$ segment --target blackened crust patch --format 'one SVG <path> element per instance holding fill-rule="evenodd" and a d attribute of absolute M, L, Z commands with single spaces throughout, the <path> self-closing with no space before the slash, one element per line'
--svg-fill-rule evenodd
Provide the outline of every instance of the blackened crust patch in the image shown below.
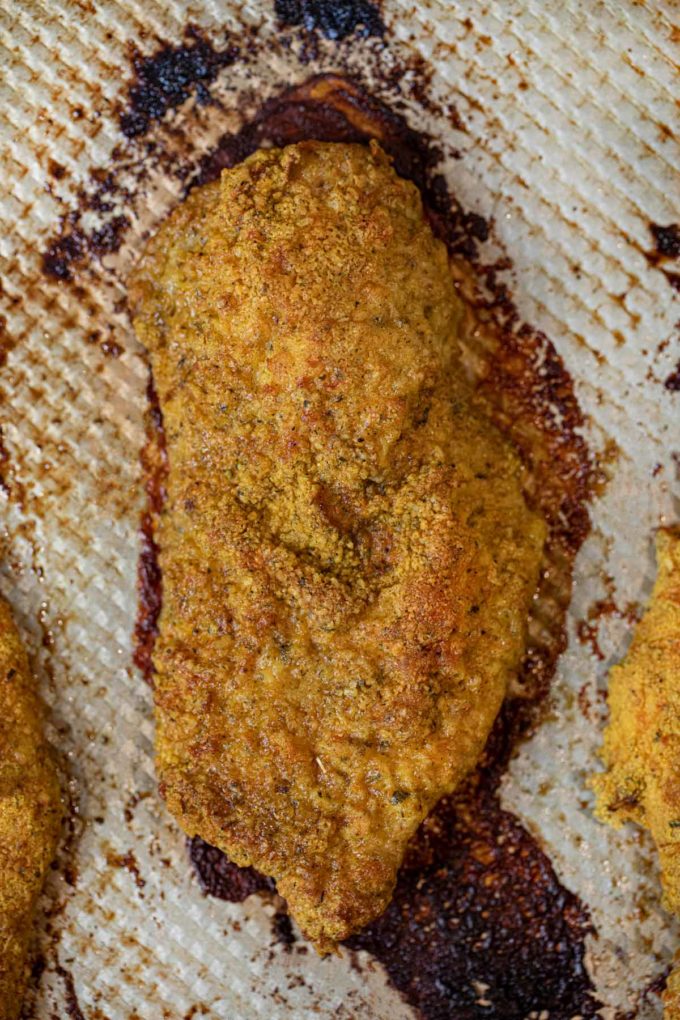
<path fill-rule="evenodd" d="M 337 76 L 315 77 L 269 101 L 239 132 L 226 135 L 186 181 L 187 190 L 213 179 L 263 145 L 284 145 L 308 138 L 348 142 L 377 138 L 392 156 L 398 172 L 419 184 L 433 229 L 445 241 L 454 260 L 479 268 L 489 294 L 481 309 L 486 321 L 495 317 L 495 353 L 478 389 L 495 421 L 512 437 L 538 483 L 532 497 L 550 524 L 548 551 L 551 563 L 561 563 L 563 596 L 546 625 L 552 640 L 529 648 L 520 676 L 528 696 L 507 702 L 496 724 L 482 762 L 461 790 L 441 802 L 413 839 L 391 903 L 383 916 L 348 942 L 351 949 L 366 949 L 382 962 L 392 983 L 425 1019 L 519 1020 L 547 1009 L 552 1020 L 596 1017 L 598 1008 L 584 964 L 586 934 L 591 930 L 587 909 L 559 881 L 546 855 L 518 819 L 501 808 L 497 788 L 514 744 L 536 724 L 536 706 L 547 692 L 557 657 L 565 643 L 563 614 L 568 600 L 571 564 L 590 526 L 586 505 L 593 467 L 579 431 L 583 422 L 568 374 L 548 338 L 520 322 L 507 290 L 496 282 L 496 268 L 479 266 L 480 247 L 489 235 L 488 223 L 462 209 L 436 172 L 440 152 L 431 141 L 411 130 L 402 118 L 363 92 L 356 82 Z M 195 836 L 189 843 L 189 853 L 203 890 L 233 902 L 257 892 L 274 893 L 274 882 L 250 868 L 240 869 L 222 853 Z M 544 595 L 554 586 L 559 569 L 545 573 Z M 143 593 L 145 577 L 154 577 L 141 560 L 140 586 Z M 160 490 L 153 483 L 149 489 L 154 499 Z"/>
<path fill-rule="evenodd" d="M 238 46 L 228 43 L 217 49 L 194 25 L 186 28 L 184 44 L 176 46 L 166 44 L 150 56 L 135 50 L 132 55 L 134 74 L 119 121 L 122 133 L 128 138 L 134 138 L 146 133 L 151 123 L 160 119 L 171 109 L 177 108 L 193 94 L 199 103 L 208 103 L 211 99 L 209 87 L 221 69 L 234 63 L 239 54 Z"/>
<path fill-rule="evenodd" d="M 673 372 L 671 372 L 665 380 L 664 383 L 665 388 L 671 392 L 680 392 L 680 363 L 679 361 Z"/>
<path fill-rule="evenodd" d="M 381 36 L 385 29 L 377 4 L 368 0 L 275 0 L 275 13 L 281 26 L 299 26 L 309 31 L 318 31 L 327 38 L 333 40 L 343 39 L 352 34 Z"/>

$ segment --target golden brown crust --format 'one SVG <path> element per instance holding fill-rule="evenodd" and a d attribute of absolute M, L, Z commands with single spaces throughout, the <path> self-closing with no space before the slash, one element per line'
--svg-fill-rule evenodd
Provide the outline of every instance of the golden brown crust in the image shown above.
<path fill-rule="evenodd" d="M 649 829 L 658 847 L 665 904 L 669 910 L 680 915 L 680 688 L 680 528 L 659 530 L 657 537 L 658 574 L 649 604 L 635 631 L 631 645 L 623 661 L 611 669 L 608 696 L 610 719 L 605 731 L 602 755 L 607 771 L 593 778 L 592 784 L 597 794 L 596 814 L 602 820 L 617 827 L 627 821 L 633 821 Z M 666 1017 L 680 1016 L 680 976 L 674 971 L 666 995 Z"/>
<path fill-rule="evenodd" d="M 627 821 L 634 821 L 650 829 L 659 849 L 666 904 L 673 912 L 680 913 L 680 784 L 677 777 L 680 766 L 680 531 L 660 530 L 657 539 L 658 574 L 649 605 L 637 627 L 630 647 L 623 661 L 611 669 L 608 696 L 610 719 L 604 737 L 602 756 L 608 771 L 594 778 L 593 785 L 597 793 L 597 814 L 601 819 L 617 826 Z"/>
<path fill-rule="evenodd" d="M 306 143 L 256 154 L 217 182 L 194 192 L 153 239 L 130 288 L 138 335 L 150 352 L 168 449 L 167 501 L 157 529 L 164 599 L 155 651 L 158 770 L 168 805 L 186 829 L 274 877 L 304 932 L 326 950 L 380 913 L 388 902 L 408 839 L 441 795 L 453 789 L 477 759 L 523 649 L 527 613 L 537 579 L 546 528 L 525 504 L 519 458 L 474 405 L 452 351 L 459 310 L 444 248 L 426 225 L 417 188 L 397 177 L 379 147 Z"/>
<path fill-rule="evenodd" d="M 0 1020 L 13 1020 L 19 1013 L 29 969 L 27 956 L 32 920 L 47 870 L 55 855 L 62 817 L 60 793 L 55 767 L 42 732 L 41 710 L 26 657 L 7 605 L 0 599 Z"/>

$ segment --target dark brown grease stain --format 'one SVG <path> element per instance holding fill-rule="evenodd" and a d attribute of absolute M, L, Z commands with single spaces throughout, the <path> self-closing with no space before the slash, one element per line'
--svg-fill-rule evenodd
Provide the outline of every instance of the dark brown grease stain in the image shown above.
<path fill-rule="evenodd" d="M 0 315 L 0 367 L 4 367 L 7 361 L 10 352 L 15 345 L 15 341 L 13 337 L 9 332 L 7 328 L 7 320 L 4 315 Z M 3 293 L 0 289 L 0 295 Z"/>
<path fill-rule="evenodd" d="M 680 361 L 678 362 L 675 369 L 668 376 L 665 380 L 664 383 L 665 388 L 672 392 L 680 392 Z"/>
<path fill-rule="evenodd" d="M 250 895 L 260 892 L 276 892 L 275 882 L 252 868 L 242 868 L 231 862 L 224 853 L 196 836 L 188 840 L 189 857 L 195 870 L 202 890 L 208 895 L 233 902 L 242 902 Z"/>
<path fill-rule="evenodd" d="M 133 852 L 129 851 L 123 854 L 119 854 L 113 851 L 109 851 L 106 855 L 107 864 L 111 867 L 124 869 L 128 871 L 132 876 L 138 889 L 141 890 L 146 886 L 146 881 L 141 875 L 138 863 Z"/>
<path fill-rule="evenodd" d="M 680 224 L 659 225 L 651 222 L 650 229 L 655 242 L 655 251 L 649 256 L 654 260 L 661 258 L 680 258 Z"/>
<path fill-rule="evenodd" d="M 436 147 L 410 129 L 399 116 L 362 92 L 357 84 L 337 76 L 317 77 L 269 101 L 238 133 L 226 135 L 187 181 L 187 189 L 206 182 L 265 144 L 283 145 L 306 138 L 360 142 L 376 136 L 394 159 L 397 170 L 420 186 L 434 230 L 446 241 L 453 258 L 478 267 L 487 291 L 477 310 L 497 346 L 479 390 L 495 420 L 512 436 L 538 484 L 529 496 L 543 511 L 550 526 L 548 554 L 552 569 L 544 577 L 541 591 L 553 617 L 542 621 L 551 630 L 551 641 L 530 646 L 520 676 L 527 697 L 507 702 L 491 736 L 483 761 L 462 789 L 441 802 L 416 835 L 400 873 L 394 899 L 383 916 L 349 941 L 352 948 L 365 948 L 381 960 L 394 986 L 429 1020 L 447 1017 L 515 1020 L 547 1008 L 553 1020 L 596 1016 L 598 1007 L 584 964 L 584 938 L 591 929 L 587 911 L 578 899 L 561 886 L 547 856 L 515 817 L 501 809 L 497 789 L 513 746 L 536 723 L 536 705 L 547 693 L 556 658 L 565 646 L 564 621 L 573 559 L 590 526 L 585 502 L 595 473 L 578 430 L 583 422 L 570 379 L 547 336 L 521 323 L 500 273 L 507 265 L 480 266 L 479 247 L 488 236 L 488 225 L 479 217 L 464 212 L 434 171 L 440 155 Z M 189 841 L 189 854 L 204 892 L 237 902 L 257 892 L 272 895 L 275 883 L 251 868 L 241 869 L 197 836 Z M 165 463 L 162 459 L 160 475 L 150 480 L 150 510 L 144 518 L 144 547 L 140 568 L 140 617 L 142 638 L 154 635 L 160 602 L 159 575 L 148 564 Z M 161 415 L 151 393 L 150 440 L 145 453 L 146 465 L 159 461 L 153 445 L 163 444 Z M 152 638 L 142 642 L 139 661 L 150 677 Z"/>
<path fill-rule="evenodd" d="M 61 180 L 66 176 L 67 170 L 62 164 L 52 158 L 49 158 L 47 166 L 48 172 L 51 177 L 57 180 Z"/>
<path fill-rule="evenodd" d="M 1 424 L 0 427 L 0 492 L 9 498 L 11 494 L 10 465 L 10 457 L 4 442 L 4 437 Z M 0 315 L 0 369 L 5 366 L 10 352 L 16 344 L 14 338 L 7 329 L 7 320 L 4 315 Z M 0 297 L 5 296 L 0 281 Z"/>
<path fill-rule="evenodd" d="M 158 560 L 158 547 L 154 537 L 154 524 L 162 510 L 166 494 L 165 484 L 168 470 L 167 455 L 161 410 L 152 379 L 150 374 L 147 389 L 146 429 L 148 438 L 141 452 L 141 461 L 146 491 L 146 507 L 143 513 L 140 528 L 140 554 L 138 564 L 138 586 L 139 602 L 135 626 L 133 660 L 149 684 L 153 686 L 153 672 L 152 655 L 154 643 L 158 632 L 158 622 L 162 601 L 162 578 Z"/>
<path fill-rule="evenodd" d="M 72 266 L 83 261 L 87 257 L 101 258 L 118 250 L 125 232 L 130 225 L 130 220 L 124 213 L 107 220 L 99 229 L 89 232 L 82 227 L 82 213 L 89 207 L 87 202 L 83 201 L 82 208 L 68 214 L 64 221 L 61 234 L 49 243 L 42 256 L 42 269 L 46 276 L 62 281 L 67 281 L 73 279 Z"/>
<path fill-rule="evenodd" d="M 123 813 L 125 821 L 129 824 L 133 821 L 135 810 L 140 803 L 152 796 L 151 791 L 138 791 L 129 796 L 124 806 Z"/>
<path fill-rule="evenodd" d="M 70 1020 L 86 1020 L 85 1016 L 80 1008 L 76 992 L 73 978 L 71 973 L 61 965 L 57 965 L 55 969 L 57 973 L 64 983 L 64 995 L 65 993 L 64 1005 L 67 1014 Z"/>
<path fill-rule="evenodd" d="M 364 36 L 382 36 L 385 30 L 378 5 L 370 0 L 275 0 L 274 5 L 276 16 L 281 26 L 298 26 L 310 31 L 317 31 L 330 40 L 338 40 L 343 39 L 355 33 Z"/>
<path fill-rule="evenodd" d="M 644 253 L 649 263 L 662 272 L 673 289 L 680 292 L 680 273 L 671 269 L 666 265 L 667 261 L 680 259 L 680 224 L 673 223 L 666 225 L 652 223 L 648 226 L 655 242 L 655 246 L 653 250 Z"/>
<path fill-rule="evenodd" d="M 201 1003 L 197 1003 L 190 1007 L 190 1008 L 184 1015 L 183 1020 L 194 1020 L 198 1016 L 204 1016 L 209 1015 L 208 1007 Z"/>
<path fill-rule="evenodd" d="M 10 498 L 12 491 L 11 476 L 11 466 L 10 456 L 4 442 L 4 436 L 2 426 L 0 426 L 0 491 L 8 498 Z"/>
<path fill-rule="evenodd" d="M 680 292 L 680 273 L 674 272 L 666 269 L 662 269 L 667 280 L 671 286 L 675 291 Z"/>

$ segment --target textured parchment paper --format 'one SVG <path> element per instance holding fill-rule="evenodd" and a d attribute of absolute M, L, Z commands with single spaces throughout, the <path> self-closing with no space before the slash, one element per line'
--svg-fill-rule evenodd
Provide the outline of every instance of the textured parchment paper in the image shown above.
<path fill-rule="evenodd" d="M 47 281 L 40 275 L 40 252 L 93 166 L 106 165 L 120 137 L 116 111 L 130 69 L 129 43 L 149 52 L 158 38 L 178 40 L 187 22 L 240 35 L 244 22 L 259 26 L 260 39 L 278 33 L 271 3 L 257 0 L 246 7 L 209 0 L 6 0 L 0 13 L 0 249 L 3 283 L 3 342 L 18 341 L 0 374 L 0 413 L 12 495 L 0 501 L 2 585 L 24 630 L 50 714 L 49 736 L 62 753 L 75 813 L 68 846 L 44 898 L 48 914 L 36 936 L 47 967 L 25 1015 L 42 1019 L 73 1013 L 69 973 L 87 1020 L 200 1016 L 227 1018 L 328 1017 L 405 1018 L 413 1015 L 375 965 L 357 972 L 348 956 L 326 961 L 271 945 L 270 904 L 253 896 L 240 906 L 204 898 L 187 866 L 183 837 L 158 801 L 153 778 L 151 696 L 131 662 L 141 490 L 137 457 L 143 438 L 146 368 L 125 316 L 117 268 L 128 262 L 142 231 L 175 202 L 180 187 L 159 168 L 150 176 L 122 251 L 106 257 L 79 292 Z M 625 650 L 631 631 L 629 604 L 644 601 L 653 577 L 652 531 L 677 516 L 680 395 L 663 385 L 678 361 L 678 299 L 667 276 L 645 256 L 654 247 L 649 225 L 680 220 L 680 149 L 677 142 L 678 5 L 668 2 L 550 0 L 425 2 L 388 1 L 382 11 L 396 51 L 421 54 L 431 64 L 442 113 L 406 111 L 436 136 L 452 138 L 459 155 L 442 168 L 464 206 L 494 220 L 493 244 L 512 258 L 511 287 L 521 315 L 551 337 L 576 382 L 592 448 L 607 451 L 610 480 L 592 506 L 593 529 L 578 559 L 567 649 L 554 682 L 550 717 L 519 751 L 504 782 L 503 799 L 541 839 L 565 884 L 586 902 L 599 935 L 589 945 L 588 966 L 608 1018 L 635 1009 L 640 1017 L 660 1016 L 659 998 L 639 996 L 668 963 L 679 933 L 658 905 L 658 877 L 649 840 L 637 830 L 610 832 L 593 821 L 584 777 L 596 767 L 606 670 Z M 200 149 L 239 120 L 226 99 L 249 89 L 254 104 L 281 83 L 335 67 L 334 46 L 321 39 L 310 66 L 283 54 L 223 72 L 224 108 L 197 116 L 192 143 Z M 618 608 L 588 620 L 598 599 Z M 361 62 L 375 41 L 356 43 L 356 60 Z"/>

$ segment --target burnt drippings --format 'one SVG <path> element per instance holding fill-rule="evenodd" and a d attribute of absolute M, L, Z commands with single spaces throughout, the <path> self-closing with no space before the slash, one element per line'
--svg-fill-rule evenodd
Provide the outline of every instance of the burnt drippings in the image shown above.
<path fill-rule="evenodd" d="M 210 87 L 223 69 L 233 64 L 242 55 L 239 46 L 226 38 L 217 46 L 197 26 L 189 25 L 180 44 L 159 40 L 154 53 L 144 54 L 134 47 L 130 53 L 133 77 L 118 107 L 118 123 L 124 141 L 113 149 L 110 166 L 92 169 L 87 183 L 76 191 L 74 206 L 64 214 L 58 231 L 46 244 L 41 257 L 41 267 L 45 276 L 57 282 L 72 282 L 77 268 L 118 251 L 131 224 L 131 214 L 136 196 L 123 181 L 129 174 L 139 183 L 143 181 L 148 163 L 152 159 L 164 164 L 173 162 L 159 142 L 145 138 L 152 126 L 192 96 L 202 105 L 211 101 Z M 49 165 L 49 176 L 60 181 L 65 174 Z M 97 214 L 99 226 L 89 226 L 92 212 Z"/>
<path fill-rule="evenodd" d="M 231 902 L 242 902 L 250 895 L 260 892 L 274 893 L 276 888 L 274 881 L 258 872 L 253 868 L 242 868 L 231 862 L 226 855 L 197 836 L 188 840 L 189 857 L 197 875 L 201 888 L 206 894 Z"/>
<path fill-rule="evenodd" d="M 680 224 L 674 223 L 663 225 L 652 223 L 648 226 L 654 239 L 654 250 L 644 252 L 649 263 L 663 273 L 671 287 L 676 291 L 680 291 L 680 274 L 668 267 L 668 261 L 680 259 Z"/>
<path fill-rule="evenodd" d="M 57 965 L 56 972 L 63 981 L 65 997 L 64 1004 L 67 1016 L 72 1020 L 85 1020 L 85 1017 L 80 1007 L 72 974 L 67 969 L 60 965 Z"/>
<path fill-rule="evenodd" d="M 664 385 L 666 389 L 672 392 L 680 392 L 680 360 L 675 368 L 664 381 Z"/>
<path fill-rule="evenodd" d="M 385 29 L 378 5 L 370 0 L 275 0 L 274 6 L 277 19 L 282 26 L 299 26 L 309 31 L 317 31 L 330 40 L 338 40 L 343 39 L 354 33 L 365 36 L 381 36 Z"/>
<path fill-rule="evenodd" d="M 549 1009 L 552 1020 L 595 1016 L 598 1008 L 584 964 L 586 934 L 591 930 L 586 908 L 560 884 L 548 858 L 519 820 L 501 808 L 497 788 L 514 744 L 536 724 L 536 707 L 548 690 L 556 659 L 565 645 L 564 616 L 570 588 L 571 564 L 590 526 L 586 503 L 592 479 L 592 464 L 580 431 L 583 421 L 570 378 L 548 337 L 522 324 L 500 273 L 507 265 L 483 266 L 480 250 L 490 231 L 485 220 L 462 209 L 437 173 L 440 151 L 430 140 L 414 132 L 399 115 L 366 94 L 356 82 L 337 76 L 320 76 L 265 103 L 256 117 L 234 134 L 227 134 L 186 181 L 186 190 L 213 179 L 263 145 L 285 145 L 308 138 L 360 143 L 376 137 L 394 160 L 397 171 L 419 185 L 433 229 L 447 244 L 464 290 L 471 271 L 483 280 L 484 293 L 471 313 L 475 329 L 484 328 L 494 351 L 477 388 L 495 422 L 515 441 L 535 483 L 528 497 L 540 508 L 549 525 L 548 562 L 540 593 L 552 607 L 543 623 L 551 639 L 530 644 L 520 678 L 525 697 L 507 702 L 495 727 L 482 762 L 461 791 L 443 800 L 414 837 L 397 883 L 394 899 L 383 916 L 351 940 L 350 947 L 367 949 L 382 962 L 393 984 L 425 1018 L 520 1018 Z M 204 891 L 236 902 L 255 892 L 274 893 L 274 882 L 250 868 L 240 869 L 223 854 L 197 837 L 190 841 L 190 856 Z"/>
<path fill-rule="evenodd" d="M 123 237 L 130 224 L 128 216 L 124 214 L 116 215 L 105 221 L 101 227 L 91 232 L 86 231 L 83 227 L 80 212 L 68 216 L 63 233 L 49 243 L 42 256 L 42 269 L 47 276 L 60 281 L 68 281 L 72 279 L 72 265 L 80 262 L 87 256 L 98 258 L 117 251 L 121 245 Z"/>
<path fill-rule="evenodd" d="M 134 649 L 133 660 L 149 684 L 153 685 L 153 672 L 152 655 L 162 603 L 162 578 L 159 563 L 158 548 L 154 535 L 156 521 L 162 509 L 165 498 L 165 483 L 167 475 L 167 456 L 161 409 L 151 376 L 147 385 L 146 442 L 141 454 L 142 467 L 146 489 L 146 507 L 143 512 L 140 528 L 140 553 L 138 563 L 138 609 L 134 634 Z"/>
<path fill-rule="evenodd" d="M 507 702 L 489 740 L 482 762 L 457 794 L 443 799 L 416 833 L 400 871 L 393 899 L 382 917 L 351 938 L 346 947 L 367 950 L 383 964 L 392 983 L 426 1020 L 519 1020 L 548 1011 L 552 1020 L 596 1017 L 601 1004 L 596 1001 L 584 964 L 586 935 L 592 930 L 587 911 L 576 897 L 561 885 L 549 860 L 524 826 L 500 805 L 497 788 L 515 742 L 531 724 L 531 712 L 526 703 Z M 212 895 L 237 903 L 256 892 L 275 893 L 275 883 L 251 868 L 238 868 L 222 853 L 196 837 L 189 841 L 190 856 L 203 890 Z M 289 923 L 283 931 L 294 937 Z"/>
<path fill-rule="evenodd" d="M 7 325 L 7 320 L 4 315 L 0 315 L 0 368 L 4 367 L 7 361 L 10 352 L 16 344 L 13 336 L 8 330 Z M 0 287 L 0 296 L 2 295 L 2 291 Z"/>
<path fill-rule="evenodd" d="M 0 490 L 8 499 L 11 494 L 10 475 L 10 459 L 8 451 L 5 445 L 2 425 L 0 425 Z M 8 331 L 7 320 L 4 315 L 0 315 L 0 369 L 6 365 L 10 352 L 15 347 L 15 340 L 12 334 Z M 5 297 L 1 280 L 0 282 L 0 298 Z"/>
<path fill-rule="evenodd" d="M 272 918 L 272 932 L 275 942 L 282 946 L 284 950 L 289 952 L 291 948 L 297 941 L 296 935 L 294 933 L 290 916 L 285 909 L 278 909 Z"/>
<path fill-rule="evenodd" d="M 671 258 L 673 259 L 680 258 L 680 224 L 674 223 L 666 225 L 651 223 L 649 228 L 655 241 L 655 249 L 651 257 Z"/>
<path fill-rule="evenodd" d="M 132 55 L 134 78 L 119 116 L 119 127 L 126 138 L 136 138 L 145 134 L 153 122 L 161 119 L 169 110 L 177 108 L 193 95 L 200 104 L 211 102 L 210 85 L 222 69 L 234 63 L 239 54 L 239 47 L 228 41 L 222 48 L 217 48 L 196 26 L 190 25 L 185 31 L 182 45 L 163 44 L 153 55 L 145 55 L 134 49 Z"/>

